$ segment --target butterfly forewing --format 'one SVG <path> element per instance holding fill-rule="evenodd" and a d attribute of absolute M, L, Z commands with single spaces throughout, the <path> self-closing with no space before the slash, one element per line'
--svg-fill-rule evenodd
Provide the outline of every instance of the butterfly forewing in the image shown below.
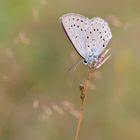
<path fill-rule="evenodd" d="M 78 14 L 74 14 L 70 13 L 72 14 L 67 14 L 63 16 L 60 18 L 61 20 L 62 25 L 64 29 L 70 40 L 74 46 L 75 48 L 82 57 L 85 58 L 86 56 L 86 51 L 87 51 L 85 46 L 86 44 L 86 39 L 85 37 L 87 33 L 87 29 L 89 25 L 89 19 L 85 17 Z"/>

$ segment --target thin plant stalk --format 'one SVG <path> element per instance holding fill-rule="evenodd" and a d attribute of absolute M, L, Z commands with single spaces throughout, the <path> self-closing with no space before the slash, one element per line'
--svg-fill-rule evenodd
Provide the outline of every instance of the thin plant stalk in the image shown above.
<path fill-rule="evenodd" d="M 91 68 L 90 66 L 87 74 L 87 77 L 83 84 L 81 86 L 80 84 L 80 89 L 81 95 L 80 95 L 82 103 L 81 101 L 80 117 L 79 115 L 79 117 L 77 126 L 76 131 L 75 140 L 78 140 L 79 133 L 82 120 L 84 112 L 84 106 L 87 93 L 88 87 L 89 87 L 89 83 L 92 77 L 94 72 L 96 69 L 95 68 L 91 66 Z"/>

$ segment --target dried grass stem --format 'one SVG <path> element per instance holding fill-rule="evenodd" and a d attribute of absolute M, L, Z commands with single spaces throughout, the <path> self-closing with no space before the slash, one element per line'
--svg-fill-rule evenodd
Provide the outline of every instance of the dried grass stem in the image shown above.
<path fill-rule="evenodd" d="M 89 83 L 92 77 L 94 72 L 96 69 L 95 68 L 91 66 L 92 67 L 89 67 L 87 75 L 87 77 L 82 85 L 80 85 L 80 90 L 81 94 L 80 97 L 82 102 L 81 103 L 80 116 L 79 117 L 77 126 L 76 131 L 75 140 L 78 140 L 79 132 L 82 120 L 84 111 L 84 105 L 87 93 L 88 87 L 89 87 Z"/>

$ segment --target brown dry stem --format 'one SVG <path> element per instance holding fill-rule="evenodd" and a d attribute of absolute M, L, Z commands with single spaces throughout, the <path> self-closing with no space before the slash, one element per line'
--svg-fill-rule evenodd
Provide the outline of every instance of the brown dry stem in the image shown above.
<path fill-rule="evenodd" d="M 77 126 L 76 131 L 75 140 L 78 140 L 79 132 L 81 124 L 81 122 L 83 117 L 84 109 L 84 105 L 87 93 L 88 87 L 89 87 L 89 83 L 92 77 L 95 70 L 96 70 L 92 65 L 91 68 L 90 66 L 87 74 L 87 77 L 83 84 L 81 86 L 80 84 L 80 89 L 81 95 L 80 95 L 82 103 L 81 101 L 80 117 L 79 115 L 79 117 Z"/>

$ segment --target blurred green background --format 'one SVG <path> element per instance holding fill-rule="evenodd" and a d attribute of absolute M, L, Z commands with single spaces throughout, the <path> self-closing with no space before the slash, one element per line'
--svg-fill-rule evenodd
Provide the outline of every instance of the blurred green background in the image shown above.
<path fill-rule="evenodd" d="M 79 140 L 140 140 L 140 73 L 140 54 L 140 1 L 138 0 L 77 0 L 0 0 L 0 140 L 73 140 L 74 138 L 80 106 L 80 99 L 79 84 L 85 79 L 87 72 L 87 66 L 79 65 L 76 71 L 68 73 L 66 71 L 71 65 L 81 59 L 79 55 L 75 51 L 63 31 L 59 23 L 59 17 L 66 13 L 73 12 L 81 14 L 90 17 L 99 16 L 105 18 L 109 23 L 112 31 L 113 37 L 109 45 L 112 49 L 112 57 L 95 73 L 90 85 L 86 102 L 83 121 L 81 127 Z"/>

